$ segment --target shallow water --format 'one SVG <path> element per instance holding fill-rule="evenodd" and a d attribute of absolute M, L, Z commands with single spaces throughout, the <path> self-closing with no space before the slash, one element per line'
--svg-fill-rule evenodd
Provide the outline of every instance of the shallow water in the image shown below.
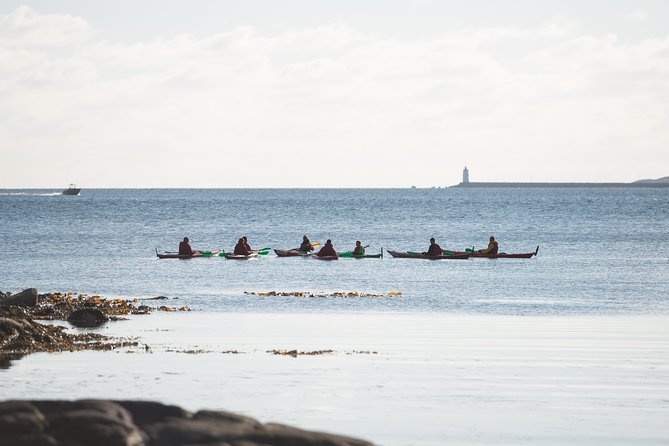
<path fill-rule="evenodd" d="M 669 437 L 669 331 L 666 317 L 648 316 L 558 317 L 425 314 L 313 314 L 197 313 L 134 316 L 128 321 L 109 324 L 97 331 L 108 334 L 132 335 L 153 348 L 148 354 L 141 347 L 134 353 L 89 352 L 33 355 L 16 362 L 12 369 L 0 371 L 0 394 L 5 398 L 81 398 L 86 397 L 155 399 L 195 409 L 212 408 L 234 410 L 268 421 L 296 424 L 309 429 L 342 432 L 370 439 L 381 445 L 506 444 L 664 445 Z M 266 352 L 273 349 L 334 350 L 332 354 L 299 357 L 275 356 Z M 171 352 L 199 350 L 200 354 Z M 235 349 L 239 354 L 223 353 Z"/>

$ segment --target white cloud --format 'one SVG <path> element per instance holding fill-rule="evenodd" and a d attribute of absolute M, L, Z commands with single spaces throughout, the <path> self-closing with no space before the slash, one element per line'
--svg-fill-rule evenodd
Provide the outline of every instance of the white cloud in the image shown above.
<path fill-rule="evenodd" d="M 20 6 L 14 11 L 6 15 L 0 15 L 0 44 L 7 46 L 45 46 L 60 45 L 82 41 L 88 37 L 90 30 L 90 25 L 82 18 L 64 14 L 40 14 L 27 6 Z"/>
<path fill-rule="evenodd" d="M 669 142 L 668 36 L 628 44 L 615 35 L 580 35 L 566 18 L 558 19 L 532 29 L 501 27 L 454 29 L 429 39 L 411 40 L 367 34 L 342 24 L 287 30 L 270 34 L 253 27 L 239 27 L 202 38 L 191 34 L 134 43 L 84 40 L 91 32 L 83 18 L 39 14 L 21 7 L 0 21 L 0 92 L 4 97 L 0 115 L 0 154 L 22 151 L 29 155 L 38 177 L 50 184 L 69 172 L 73 181 L 91 186 L 127 185 L 146 186 L 368 186 L 423 184 L 430 170 L 447 185 L 458 181 L 461 165 L 473 163 L 477 178 L 499 179 L 526 178 L 530 170 L 536 179 L 563 180 L 579 173 L 580 161 L 594 165 L 593 179 L 621 179 L 618 170 L 647 158 L 647 165 L 668 165 L 658 148 Z M 305 161 L 314 165 L 326 160 L 337 175 L 328 181 L 284 175 L 294 170 Z M 185 159 L 199 175 L 165 182 L 165 172 L 181 171 Z M 360 178 L 350 166 L 354 158 L 359 165 L 372 165 L 386 174 Z M 61 35 L 59 51 L 34 46 L 48 35 Z M 23 178 L 18 170 L 9 168 L 0 183 L 9 186 Z M 25 29 L 8 40 L 7 17 Z M 238 166 L 250 166 L 263 173 L 262 177 L 250 177 Z M 70 163 L 60 166 L 63 151 L 73 154 Z M 13 167 L 27 161 L 20 155 L 12 155 Z M 642 155 L 630 151 L 631 146 L 644 151 Z"/>
<path fill-rule="evenodd" d="M 646 10 L 640 9 L 636 9 L 636 10 L 629 12 L 626 16 L 628 19 L 641 21 L 646 20 L 648 16 L 648 12 Z"/>

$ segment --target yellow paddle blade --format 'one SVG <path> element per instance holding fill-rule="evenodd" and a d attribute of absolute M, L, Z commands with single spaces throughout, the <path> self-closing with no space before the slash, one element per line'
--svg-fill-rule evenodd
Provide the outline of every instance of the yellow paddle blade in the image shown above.
<path fill-rule="evenodd" d="M 314 242 L 316 243 L 312 243 L 313 248 L 314 247 L 317 247 L 321 245 L 321 242 Z"/>

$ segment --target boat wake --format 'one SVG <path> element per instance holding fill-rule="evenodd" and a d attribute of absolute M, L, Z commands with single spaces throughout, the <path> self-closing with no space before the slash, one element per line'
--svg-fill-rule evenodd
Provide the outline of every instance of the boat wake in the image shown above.
<path fill-rule="evenodd" d="M 15 192 L 0 192 L 0 196 L 55 196 L 62 195 L 62 192 L 37 193 Z"/>

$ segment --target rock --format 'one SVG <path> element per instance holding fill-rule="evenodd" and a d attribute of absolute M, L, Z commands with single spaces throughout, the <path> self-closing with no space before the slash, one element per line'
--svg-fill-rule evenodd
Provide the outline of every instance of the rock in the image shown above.
<path fill-rule="evenodd" d="M 29 288 L 19 293 L 13 294 L 0 299 L 0 307 L 17 306 L 24 306 L 33 307 L 37 305 L 38 301 L 38 294 L 37 289 L 33 288 Z"/>
<path fill-rule="evenodd" d="M 374 446 L 366 441 L 337 435 L 307 431 L 292 427 L 276 424 L 263 424 L 251 418 L 224 411 L 201 411 L 193 414 L 175 406 L 168 406 L 156 402 L 130 401 L 82 400 L 78 401 L 12 401 L 0 402 L 0 444 L 16 446 L 46 445 L 51 446 L 206 446 Z"/>
<path fill-rule="evenodd" d="M 102 311 L 94 308 L 82 308 L 71 313 L 67 319 L 69 323 L 77 327 L 96 327 L 109 320 Z"/>
<path fill-rule="evenodd" d="M 143 427 L 145 425 L 162 421 L 168 418 L 191 418 L 192 414 L 177 406 L 165 405 L 157 402 L 145 401 L 114 401 L 118 404 L 130 412 L 136 424 Z"/>

